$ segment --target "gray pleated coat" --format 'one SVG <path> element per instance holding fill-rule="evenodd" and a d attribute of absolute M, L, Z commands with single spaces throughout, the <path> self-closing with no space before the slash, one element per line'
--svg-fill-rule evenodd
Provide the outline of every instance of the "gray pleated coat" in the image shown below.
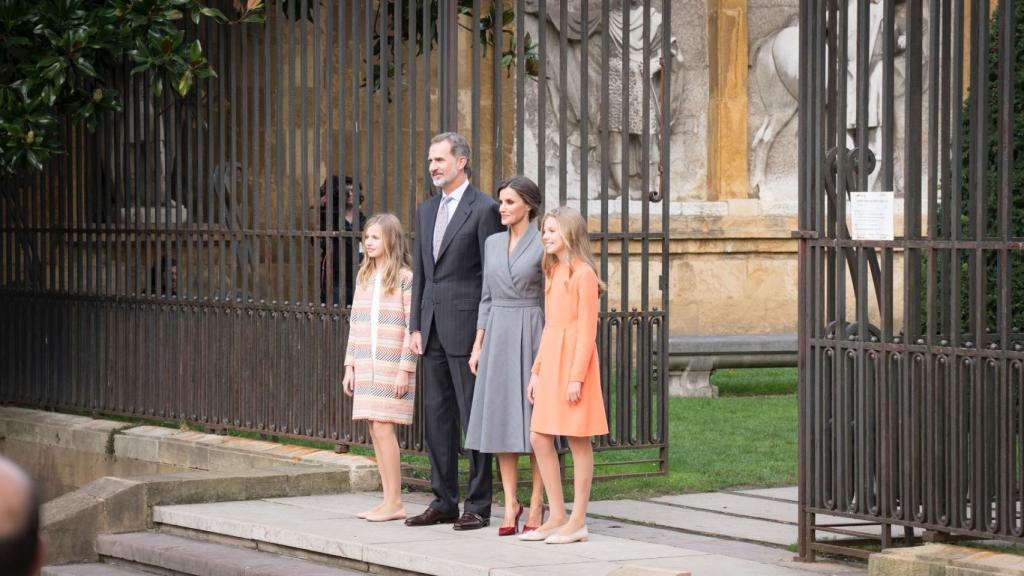
<path fill-rule="evenodd" d="M 541 269 L 543 249 L 539 231 L 531 224 L 510 255 L 508 251 L 509 235 L 508 231 L 491 235 L 485 242 L 482 295 L 477 326 L 485 330 L 465 444 L 467 448 L 492 453 L 530 453 L 530 424 L 532 408 L 525 396 L 543 328 L 543 275 Z"/>

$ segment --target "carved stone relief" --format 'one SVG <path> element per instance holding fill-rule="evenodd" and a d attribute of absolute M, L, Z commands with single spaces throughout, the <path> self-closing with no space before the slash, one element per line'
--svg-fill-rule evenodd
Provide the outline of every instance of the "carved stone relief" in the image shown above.
<path fill-rule="evenodd" d="M 676 39 L 671 37 L 671 53 L 662 59 L 662 35 L 670 32 L 659 11 L 654 6 L 647 10 L 647 28 L 643 3 L 636 1 L 613 1 L 607 18 L 602 18 L 602 0 L 589 0 L 587 18 L 584 22 L 581 3 L 570 3 L 567 19 L 563 20 L 557 5 L 548 6 L 543 16 L 538 0 L 527 0 L 526 5 L 526 30 L 535 40 L 544 33 L 546 45 L 544 94 L 538 94 L 539 81 L 530 77 L 527 84 L 527 149 L 536 148 L 540 132 L 540 98 L 544 98 L 544 168 L 548 194 L 557 197 L 562 163 L 566 165 L 566 188 L 569 199 L 579 199 L 583 170 L 587 173 L 587 197 L 596 199 L 600 195 L 601 163 L 606 154 L 609 197 L 617 199 L 628 186 L 630 198 L 635 200 L 659 190 L 659 174 L 663 166 L 659 153 L 659 139 L 669 136 L 680 106 L 683 74 L 675 74 L 682 61 Z M 604 120 L 608 135 L 608 149 L 601 150 L 602 81 L 606 68 L 608 79 L 608 113 Z M 567 124 L 566 159 L 560 156 L 560 126 L 563 121 Z M 660 102 L 663 94 L 669 99 L 671 115 L 667 122 L 662 123 Z M 663 64 L 674 66 L 672 87 L 663 84 Z M 564 36 L 567 46 L 564 78 L 559 46 Z M 603 52 L 603 34 L 607 29 L 608 55 Z M 645 136 L 651 140 L 645 158 L 643 142 Z M 643 178 L 646 163 L 648 177 L 645 190 Z M 586 75 L 586 98 L 582 97 Z M 539 166 L 528 163 L 527 171 Z M 662 126 L 668 127 L 668 133 L 662 135 Z M 582 44 L 587 38 L 586 55 Z M 585 125 L 586 141 L 582 138 Z"/>
<path fill-rule="evenodd" d="M 764 6 L 764 10 L 788 9 L 788 20 L 772 29 L 757 28 L 756 22 L 761 21 L 761 7 L 752 7 L 749 16 L 752 37 L 750 63 L 750 195 L 762 200 L 762 210 L 767 213 L 796 213 L 797 123 L 795 119 L 798 110 L 799 54 L 798 6 L 792 1 L 789 6 Z M 897 2 L 895 25 L 895 76 L 894 80 L 895 114 L 893 130 L 896 152 L 893 158 L 882 158 L 882 121 L 883 49 L 882 33 L 885 28 L 881 0 L 869 0 L 869 76 L 868 105 L 865 116 L 868 145 L 878 159 L 875 169 L 869 176 L 868 190 L 878 189 L 882 163 L 892 162 L 894 169 L 894 188 L 901 193 L 903 177 L 902 150 L 905 145 L 903 122 L 905 101 L 904 79 L 906 38 L 904 32 L 905 2 Z M 858 22 L 856 16 L 857 0 L 849 0 L 850 18 L 847 33 L 846 99 L 847 103 L 846 116 L 847 147 L 852 149 L 857 131 L 856 99 L 857 71 L 856 41 Z"/>

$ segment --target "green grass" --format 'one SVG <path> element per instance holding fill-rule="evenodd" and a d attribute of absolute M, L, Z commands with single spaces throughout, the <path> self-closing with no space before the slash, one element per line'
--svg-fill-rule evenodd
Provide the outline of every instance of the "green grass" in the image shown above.
<path fill-rule="evenodd" d="M 741 486 L 774 486 L 795 484 L 797 479 L 797 425 L 796 370 L 792 368 L 718 370 L 711 378 L 720 391 L 720 398 L 670 398 L 669 403 L 669 471 L 667 475 L 627 478 L 594 482 L 591 499 L 637 498 L 665 494 L 712 491 Z M 632 461 L 657 459 L 657 449 L 600 451 L 595 454 L 597 474 L 607 474 L 654 471 L 653 464 L 613 464 Z M 333 450 L 335 444 L 329 441 L 261 435 L 255 432 L 228 430 L 233 435 L 322 449 Z M 403 454 L 402 463 L 419 478 L 429 478 L 429 467 L 425 456 Z M 148 418 L 110 417 L 118 420 L 180 428 L 202 429 L 199 425 Z M 528 461 L 521 458 L 521 480 L 529 480 Z M 372 449 L 350 445 L 353 454 L 372 455 Z M 572 486 L 566 486 L 566 498 L 572 499 Z M 529 498 L 525 487 L 520 489 L 520 498 Z M 466 472 L 466 461 L 459 467 Z"/>
<path fill-rule="evenodd" d="M 794 484 L 797 479 L 797 374 L 795 368 L 719 369 L 712 376 L 712 383 L 719 387 L 720 398 L 670 398 L 669 403 L 669 471 L 667 475 L 596 482 L 592 490 L 594 499 L 646 497 L 662 494 L 711 491 L 740 486 L 772 486 Z M 597 454 L 598 472 L 602 471 L 600 463 L 630 458 L 627 452 L 603 452 Z M 650 458 L 657 453 L 649 451 Z"/>
<path fill-rule="evenodd" d="M 717 370 L 711 380 L 720 390 L 720 398 L 670 398 L 669 403 L 669 471 L 667 475 L 627 478 L 594 482 L 591 499 L 641 498 L 664 494 L 713 491 L 732 487 L 793 485 L 797 480 L 797 374 L 795 368 Z M 596 474 L 607 474 L 652 471 L 655 466 L 639 464 L 614 465 L 614 463 L 657 458 L 657 449 L 600 451 L 595 454 Z M 572 487 L 566 486 L 566 498 L 572 499 Z M 519 498 L 529 498 L 525 488 L 521 488 Z M 521 466 L 526 466 L 526 459 L 521 459 Z"/>
<path fill-rule="evenodd" d="M 711 383 L 719 388 L 720 396 L 726 397 L 735 396 L 797 394 L 797 368 L 760 368 L 758 369 L 722 369 L 714 371 L 711 378 Z"/>
<path fill-rule="evenodd" d="M 670 398 L 669 469 L 668 475 L 625 478 L 595 482 L 592 489 L 592 500 L 651 497 L 656 495 L 711 491 L 740 486 L 774 486 L 795 484 L 797 480 L 797 403 L 795 394 L 771 396 L 728 396 L 717 398 Z M 653 465 L 635 464 L 620 466 L 610 463 L 657 458 L 656 449 L 602 451 L 595 453 L 597 475 L 655 470 Z M 418 477 L 428 478 L 426 457 L 403 454 L 403 463 L 415 465 Z M 529 480 L 528 462 L 525 457 L 520 459 L 520 481 Z M 766 389 L 778 389 L 780 379 L 771 372 L 768 379 L 771 383 Z M 529 498 L 528 487 L 521 486 L 518 494 L 521 501 Z M 573 488 L 566 485 L 566 499 L 572 500 Z M 496 501 L 501 501 L 501 488 L 495 490 Z M 754 388 L 757 383 L 748 383 L 746 389 Z M 571 466 L 571 457 L 567 456 L 566 463 Z M 746 376 L 757 378 L 757 373 Z"/>
<path fill-rule="evenodd" d="M 592 499 L 649 497 L 660 494 L 713 491 L 736 486 L 771 486 L 793 484 L 797 481 L 797 404 L 795 395 L 710 398 L 674 398 L 670 400 L 669 469 L 668 475 L 603 481 L 593 484 Z M 599 453 L 596 458 L 598 463 L 623 456 L 615 453 Z"/>

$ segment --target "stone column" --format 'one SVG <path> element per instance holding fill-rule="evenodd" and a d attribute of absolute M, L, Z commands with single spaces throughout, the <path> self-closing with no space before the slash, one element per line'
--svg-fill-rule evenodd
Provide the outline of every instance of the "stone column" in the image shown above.
<path fill-rule="evenodd" d="M 963 78 L 963 90 L 962 97 L 965 101 L 969 94 L 971 77 L 971 42 L 972 20 L 972 0 L 965 0 L 964 5 L 964 21 L 963 25 L 964 37 Z M 999 6 L 999 0 L 989 0 L 989 16 L 992 17 Z"/>
<path fill-rule="evenodd" d="M 726 200 L 747 198 L 749 189 L 748 174 L 748 92 L 747 88 L 748 54 L 747 0 L 708 0 L 709 103 L 708 152 L 708 199 Z"/>

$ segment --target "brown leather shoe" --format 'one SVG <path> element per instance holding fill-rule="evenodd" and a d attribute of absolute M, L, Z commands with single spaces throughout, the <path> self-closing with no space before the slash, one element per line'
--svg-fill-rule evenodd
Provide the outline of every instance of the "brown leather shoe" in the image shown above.
<path fill-rule="evenodd" d="M 418 515 L 409 517 L 405 519 L 405 525 L 414 527 L 421 526 L 428 526 L 432 525 L 457 522 L 456 516 L 451 516 L 445 515 L 432 508 L 428 507 L 424 512 Z"/>
<path fill-rule="evenodd" d="M 482 517 L 481 515 L 466 511 L 459 519 L 454 522 L 453 529 L 456 530 L 471 530 L 483 528 L 489 525 L 489 518 Z"/>

